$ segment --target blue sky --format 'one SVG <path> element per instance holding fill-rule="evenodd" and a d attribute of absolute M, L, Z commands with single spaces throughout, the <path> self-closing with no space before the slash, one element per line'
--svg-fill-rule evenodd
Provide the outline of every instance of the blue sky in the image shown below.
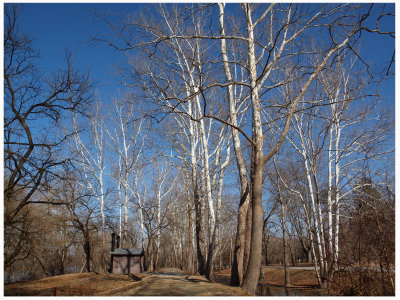
<path fill-rule="evenodd" d="M 63 56 L 65 48 L 72 50 L 75 66 L 82 71 L 90 70 L 92 77 L 96 83 L 97 94 L 103 101 L 108 102 L 123 89 L 115 76 L 114 67 L 125 60 L 125 55 L 104 44 L 94 45 L 90 43 L 91 37 L 109 32 L 109 28 L 94 17 L 93 10 L 119 12 L 123 15 L 141 9 L 149 4 L 108 4 L 104 3 L 98 4 L 58 4 L 44 3 L 40 4 L 28 3 L 24 5 L 18 22 L 22 32 L 34 39 L 33 47 L 40 52 L 40 58 L 37 62 L 44 73 L 49 73 L 64 65 Z M 394 39 L 369 33 L 363 33 L 361 53 L 363 58 L 368 62 L 381 66 L 391 58 L 394 47 Z M 383 84 L 380 91 L 387 105 L 394 108 L 395 98 L 395 80 L 393 78 Z M 229 169 L 224 180 L 228 187 L 224 190 L 237 196 L 237 178 L 235 171 L 231 174 Z M 106 186 L 116 188 L 115 181 L 108 175 L 105 179 Z M 394 23 L 385 24 L 384 28 L 394 28 Z M 264 199 L 270 197 L 269 192 L 264 191 Z M 235 170 L 236 166 L 233 163 L 230 170 Z M 111 201 L 116 200 L 112 196 L 107 198 Z M 110 166 L 110 159 L 108 159 L 107 171 Z M 147 180 L 150 185 L 150 173 Z M 237 9 L 237 5 L 230 8 Z"/>
<path fill-rule="evenodd" d="M 104 45 L 98 45 L 94 46 L 89 43 L 91 37 L 109 30 L 105 24 L 95 20 L 92 10 L 126 13 L 141 9 L 149 4 L 131 3 L 127 4 L 87 3 L 65 3 L 61 4 L 47 3 L 25 3 L 20 18 L 21 30 L 34 39 L 34 47 L 39 50 L 41 58 L 40 63 L 44 71 L 48 72 L 63 64 L 62 56 L 66 47 L 73 51 L 75 65 L 83 71 L 90 69 L 92 75 L 97 83 L 97 87 L 103 100 L 111 97 L 118 90 L 118 85 L 114 77 L 114 65 L 124 59 L 124 55 Z M 394 40 L 386 37 L 380 37 L 375 41 L 371 43 L 371 38 L 377 38 L 376 34 L 365 33 L 363 37 L 363 47 L 360 52 L 366 60 L 373 60 L 391 57 Z M 385 96 L 389 98 L 394 102 L 394 79 L 389 86 L 385 85 Z M 394 24 L 385 24 L 384 29 L 390 27 L 394 28 Z"/>
<path fill-rule="evenodd" d="M 130 12 L 141 9 L 150 4 L 139 4 L 135 3 L 125 4 L 109 4 L 105 3 L 95 4 L 88 3 L 76 4 L 28 3 L 24 5 L 19 20 L 20 30 L 35 40 L 33 46 L 40 52 L 40 59 L 38 63 L 44 73 L 55 71 L 58 66 L 63 67 L 63 59 L 64 49 L 67 48 L 73 51 L 75 66 L 82 71 L 90 70 L 92 77 L 96 82 L 97 93 L 103 101 L 110 101 L 122 87 L 115 76 L 114 68 L 117 63 L 124 62 L 125 55 L 103 44 L 91 45 L 89 42 L 92 36 L 99 34 L 107 33 L 109 29 L 105 24 L 95 19 L 92 10 L 97 10 L 101 13 L 106 10 L 124 15 Z M 376 64 L 380 65 L 389 60 L 392 55 L 394 44 L 394 39 L 369 33 L 363 33 L 361 54 L 368 62 L 372 61 Z M 381 93 L 386 99 L 388 105 L 394 106 L 394 91 L 395 82 L 394 78 L 382 86 Z M 394 17 L 392 22 L 384 25 L 383 30 L 389 27 L 394 28 Z"/>
<path fill-rule="evenodd" d="M 20 30 L 34 39 L 34 46 L 40 53 L 39 65 L 45 73 L 53 71 L 59 66 L 63 66 L 63 56 L 65 47 L 73 51 L 75 66 L 82 71 L 90 70 L 92 77 L 96 81 L 97 95 L 104 101 L 108 102 L 115 96 L 122 87 L 115 76 L 115 65 L 125 61 L 125 55 L 104 44 L 93 45 L 89 42 L 92 37 L 101 34 L 107 34 L 109 30 L 108 26 L 94 17 L 93 11 L 97 10 L 100 14 L 105 11 L 115 13 L 119 16 L 124 16 L 129 13 L 150 7 L 150 3 L 145 4 L 133 3 L 118 4 L 100 3 L 65 3 L 61 4 L 47 3 L 27 3 L 22 5 L 23 8 L 19 20 Z M 381 66 L 385 63 L 386 67 L 392 55 L 394 47 L 394 38 L 363 32 L 360 52 L 364 60 L 376 66 Z M 380 90 L 388 105 L 394 105 L 394 90 L 395 82 L 394 78 L 383 84 Z M 389 22 L 380 25 L 382 30 L 394 27 L 394 18 L 386 18 Z M 226 8 L 234 10 L 238 9 L 237 4 Z M 376 6 L 374 12 L 380 12 L 380 8 Z"/>
<path fill-rule="evenodd" d="M 126 5 L 88 4 L 58 4 L 45 3 L 41 4 L 23 4 L 23 9 L 21 13 L 19 22 L 21 30 L 29 36 L 34 39 L 34 47 L 39 50 L 40 56 L 39 64 L 44 72 L 54 71 L 59 66 L 63 67 L 63 56 L 65 48 L 72 50 L 73 54 L 75 67 L 83 71 L 90 69 L 91 75 L 96 82 L 98 91 L 103 99 L 112 97 L 116 92 L 119 87 L 114 78 L 114 67 L 117 62 L 123 59 L 123 55 L 104 45 L 98 45 L 94 46 L 89 43 L 92 36 L 99 32 L 103 32 L 108 29 L 105 25 L 95 20 L 92 10 L 103 10 L 108 9 L 111 5 L 113 10 L 123 11 Z M 139 6 L 134 4 L 133 9 Z"/>

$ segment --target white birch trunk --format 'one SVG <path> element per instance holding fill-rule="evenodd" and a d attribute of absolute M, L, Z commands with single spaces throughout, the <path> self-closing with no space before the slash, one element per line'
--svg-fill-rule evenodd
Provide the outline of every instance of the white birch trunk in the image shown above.
<path fill-rule="evenodd" d="M 246 164 L 242 153 L 239 132 L 236 128 L 238 126 L 237 117 L 236 98 L 235 100 L 236 85 L 234 90 L 232 85 L 228 85 L 227 89 L 229 104 L 229 112 L 232 134 L 233 143 L 239 175 L 240 183 L 240 201 L 242 203 L 238 210 L 238 220 L 234 254 L 230 254 L 235 257 L 229 261 L 232 266 L 231 283 L 241 285 L 243 281 L 243 272 L 244 268 L 243 264 L 245 241 L 246 222 L 245 221 L 250 200 L 249 186 L 247 174 Z M 223 66 L 227 83 L 228 82 L 232 82 L 232 76 L 229 64 L 229 58 L 227 54 L 225 35 L 224 18 L 224 8 L 225 4 L 219 3 L 219 13 L 220 11 L 219 24 L 221 37 L 220 41 L 221 45 L 221 51 L 223 62 Z"/>
<path fill-rule="evenodd" d="M 127 178 L 125 178 L 124 183 L 124 217 L 123 230 L 123 234 L 121 237 L 121 247 L 124 240 L 125 241 L 126 241 L 127 235 L 128 214 L 128 209 L 129 211 L 128 204 L 128 187 Z"/>
<path fill-rule="evenodd" d="M 304 165 L 305 167 L 308 186 L 312 212 L 312 217 L 317 240 L 317 244 L 319 257 L 320 265 L 321 270 L 323 270 L 325 265 L 324 260 L 324 254 L 322 244 L 323 234 L 323 230 L 321 222 L 320 224 L 320 219 L 316 202 L 315 200 L 313 184 L 312 182 L 310 169 L 306 156 L 305 152 L 303 152 Z"/>
<path fill-rule="evenodd" d="M 141 247 L 144 248 L 144 240 L 145 236 L 144 221 L 143 210 L 142 206 L 143 204 L 141 200 L 141 199 L 140 195 L 138 198 L 139 210 L 140 225 L 141 233 Z"/>
<path fill-rule="evenodd" d="M 121 184 L 122 183 L 118 182 L 118 189 L 119 203 L 119 236 L 123 235 L 122 234 L 122 208 L 123 204 L 121 190 Z"/>
<path fill-rule="evenodd" d="M 335 222 L 334 239 L 333 264 L 336 269 L 338 261 L 339 251 L 339 239 L 340 205 L 340 195 L 339 190 L 340 192 L 339 183 L 340 176 L 339 155 L 339 144 L 341 132 L 340 124 L 336 124 L 336 128 L 335 133 L 336 133 L 335 148 Z"/>
<path fill-rule="evenodd" d="M 328 250 L 330 254 L 332 254 L 333 248 L 333 230 L 332 209 L 332 157 L 332 148 L 333 130 L 332 125 L 329 129 L 329 133 L 328 164 L 328 188 L 327 203 L 328 225 Z"/>
<path fill-rule="evenodd" d="M 105 247 L 105 223 L 104 204 L 104 193 L 103 174 L 103 170 L 101 169 L 99 173 L 100 194 L 100 209 L 102 221 L 102 237 L 103 247 Z"/>

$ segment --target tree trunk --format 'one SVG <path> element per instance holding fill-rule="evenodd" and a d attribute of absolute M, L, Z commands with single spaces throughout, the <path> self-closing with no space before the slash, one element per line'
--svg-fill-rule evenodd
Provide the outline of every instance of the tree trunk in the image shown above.
<path fill-rule="evenodd" d="M 280 205 L 281 209 L 281 213 L 280 217 L 281 217 L 282 232 L 283 252 L 284 274 L 285 286 L 289 286 L 290 284 L 289 261 L 289 248 L 287 235 L 286 218 L 287 213 L 288 205 L 287 199 L 283 199 L 281 189 L 280 182 L 282 179 L 280 176 L 279 171 L 276 165 L 276 161 L 274 157 L 273 159 L 274 165 L 277 176 L 276 181 L 277 179 L 278 198 Z"/>
<path fill-rule="evenodd" d="M 122 234 L 122 208 L 123 204 L 121 192 L 121 184 L 118 180 L 118 187 L 119 203 L 119 236 L 123 235 Z"/>
<path fill-rule="evenodd" d="M 250 201 L 246 165 L 243 157 L 238 130 L 232 127 L 232 135 L 238 170 L 239 172 L 241 188 L 240 193 L 240 202 L 238 210 L 238 218 L 236 238 L 231 271 L 231 285 L 237 286 L 242 284 L 244 272 L 243 273 L 244 263 L 243 263 L 245 248 L 245 234 L 250 231 L 246 226 L 246 219 Z M 234 97 L 232 85 L 229 85 L 227 90 L 229 102 L 230 118 L 232 125 L 237 126 L 237 122 L 236 101 Z M 221 38 L 221 52 L 223 59 L 223 64 L 226 78 L 228 82 L 232 81 L 232 77 L 228 61 L 229 61 L 226 49 L 226 42 L 224 38 Z M 219 4 L 220 15 L 219 22 L 221 36 L 225 37 L 224 18 L 224 4 Z"/>
<path fill-rule="evenodd" d="M 128 180 L 129 179 L 125 178 L 124 187 L 125 192 L 124 195 L 124 209 L 125 207 L 124 214 L 123 235 L 121 238 L 121 247 L 126 245 L 127 239 L 127 234 L 128 216 L 128 198 L 129 200 L 128 193 Z"/>
<path fill-rule="evenodd" d="M 197 182 L 194 182 L 194 196 L 195 204 L 196 222 L 195 227 L 196 225 L 196 240 L 197 252 L 198 268 L 198 272 L 200 275 L 204 275 L 205 269 L 205 262 L 204 255 L 202 250 L 204 246 L 204 240 L 203 217 L 203 207 L 201 199 L 200 200 L 198 189 Z"/>
<path fill-rule="evenodd" d="M 90 251 L 91 253 L 90 244 L 90 243 L 87 237 L 85 237 L 85 241 L 84 246 L 83 246 L 86 258 L 86 270 L 87 272 L 91 272 L 90 262 L 91 260 L 91 256 Z"/>
<path fill-rule="evenodd" d="M 250 252 L 249 262 L 247 268 L 242 287 L 252 295 L 256 294 L 255 293 L 260 273 L 262 250 L 262 243 L 263 223 L 264 213 L 262 207 L 262 195 L 263 173 L 264 164 L 263 145 L 263 138 L 259 92 L 257 85 L 257 71 L 255 51 L 254 26 L 252 19 L 252 14 L 250 4 L 243 4 L 247 22 L 248 46 L 248 68 L 249 80 L 251 87 L 252 125 L 252 137 L 253 145 L 252 149 L 251 166 L 251 210 L 252 216 L 251 229 Z"/>
<path fill-rule="evenodd" d="M 328 187 L 327 204 L 328 226 L 328 256 L 330 260 L 332 258 L 333 250 L 333 229 L 332 208 L 332 147 L 333 131 L 332 124 L 329 129 L 329 133 L 328 164 Z"/>
<path fill-rule="evenodd" d="M 250 256 L 251 235 L 252 221 L 252 204 L 250 201 L 249 206 L 247 211 L 246 222 L 246 227 L 244 243 L 244 247 L 243 264 L 243 274 L 246 274 Z"/>
<path fill-rule="evenodd" d="M 237 232 L 235 242 L 235 246 L 233 255 L 233 259 L 231 273 L 231 285 L 238 286 L 243 283 L 244 270 L 243 272 L 244 264 L 245 242 L 247 229 L 246 224 L 247 212 L 249 208 L 250 199 L 249 194 L 249 189 L 247 185 L 245 192 L 241 191 L 241 198 L 239 206 L 238 217 Z"/>
<path fill-rule="evenodd" d="M 334 162 L 335 168 L 335 202 L 334 200 L 335 206 L 334 238 L 333 261 L 333 266 L 335 270 L 337 267 L 339 252 L 339 227 L 340 205 L 339 201 L 340 197 L 339 193 L 340 189 L 339 184 L 340 171 L 339 160 L 340 160 L 339 155 L 339 144 L 341 133 L 341 128 L 339 124 L 336 124 L 335 133 L 336 137 L 335 144 L 335 158 Z"/>
<path fill-rule="evenodd" d="M 152 239 L 148 241 L 147 255 L 148 259 L 147 268 L 148 266 L 147 271 L 150 272 L 154 271 L 154 250 L 153 243 Z"/>
<path fill-rule="evenodd" d="M 285 280 L 285 286 L 289 286 L 290 284 L 289 262 L 288 244 L 287 233 L 287 232 L 285 216 L 286 212 L 285 213 L 285 208 L 281 208 L 282 212 L 282 224 L 283 244 L 283 253 Z"/>
<path fill-rule="evenodd" d="M 207 260 L 205 268 L 205 275 L 207 279 L 213 282 L 213 277 L 212 273 L 214 253 L 215 252 L 216 234 L 216 218 L 214 210 L 214 206 L 212 196 L 210 171 L 209 164 L 208 143 L 207 134 L 204 126 L 204 122 L 201 118 L 200 123 L 200 133 L 202 149 L 203 154 L 202 159 L 203 165 L 202 163 L 203 172 L 202 181 L 202 186 L 204 186 L 204 190 L 203 194 L 206 201 L 208 205 L 209 217 L 209 225 L 210 235 L 208 251 L 207 256 Z M 197 105 L 199 111 L 201 111 L 200 101 L 199 97 L 195 97 Z"/>
<path fill-rule="evenodd" d="M 304 148 L 302 153 L 303 157 L 306 174 L 308 186 L 309 193 L 311 202 L 312 216 L 314 227 L 314 229 L 317 241 L 317 246 L 319 259 L 319 263 L 321 280 L 322 285 L 326 284 L 325 283 L 325 269 L 324 267 L 325 263 L 324 259 L 325 257 L 322 246 L 323 230 L 322 225 L 319 217 L 317 204 L 315 200 L 315 197 L 310 168 L 307 159 L 306 154 Z"/>
<path fill-rule="evenodd" d="M 192 232 L 193 234 L 192 214 L 191 204 L 189 202 L 188 205 L 188 237 L 187 256 L 187 266 L 186 270 L 191 274 L 195 273 L 194 272 L 193 267 L 193 237 Z"/>
<path fill-rule="evenodd" d="M 250 255 L 246 275 L 245 275 L 242 287 L 252 295 L 256 294 L 255 293 L 260 273 L 262 249 L 262 241 L 263 221 L 264 213 L 262 207 L 262 183 L 263 167 L 262 158 L 263 160 L 262 151 L 262 139 L 259 139 L 260 143 L 256 143 L 257 148 L 254 166 L 251 177 L 252 187 L 252 223 L 250 247 Z"/>
<path fill-rule="evenodd" d="M 205 271 L 205 277 L 212 283 L 214 283 L 214 279 L 212 271 L 213 271 L 213 259 L 215 251 L 216 237 L 216 235 L 215 228 L 212 234 L 212 240 L 210 241 L 208 253 L 206 266 Z"/>

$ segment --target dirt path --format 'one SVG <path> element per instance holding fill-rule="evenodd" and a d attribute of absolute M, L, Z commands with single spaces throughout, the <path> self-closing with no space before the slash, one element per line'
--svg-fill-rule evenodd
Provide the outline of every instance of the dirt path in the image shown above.
<path fill-rule="evenodd" d="M 128 287 L 111 291 L 101 294 L 105 296 L 237 296 L 243 296 L 247 295 L 242 289 L 218 284 L 212 284 L 202 277 L 190 275 L 187 275 L 176 269 L 165 269 L 158 273 L 151 273 L 143 277 L 142 280 Z"/>

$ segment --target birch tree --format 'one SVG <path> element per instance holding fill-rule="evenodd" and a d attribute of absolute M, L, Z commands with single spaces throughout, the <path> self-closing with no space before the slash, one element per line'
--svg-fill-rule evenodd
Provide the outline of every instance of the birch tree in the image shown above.
<path fill-rule="evenodd" d="M 376 95 L 370 95 L 366 83 L 358 79 L 353 66 L 345 69 L 340 61 L 336 67 L 325 71 L 321 75 L 323 90 L 330 102 L 328 159 L 328 193 L 327 197 L 328 213 L 328 251 L 332 252 L 332 259 L 333 269 L 337 268 L 339 256 L 339 228 L 342 202 L 353 188 L 362 188 L 353 184 L 360 175 L 360 166 L 368 161 L 377 159 L 390 153 L 391 149 L 381 150 L 377 145 L 382 145 L 387 137 L 391 127 L 388 122 L 387 114 L 379 108 L 375 99 Z M 367 122 L 375 130 L 370 130 L 364 127 Z M 357 108 L 357 102 L 363 103 L 363 109 Z"/>
<path fill-rule="evenodd" d="M 170 167 L 165 161 L 159 162 L 156 160 L 154 160 L 154 169 L 156 170 L 155 175 L 153 172 L 153 191 L 155 195 L 156 201 L 156 212 L 155 245 L 156 247 L 154 257 L 154 265 L 158 266 L 159 255 L 160 251 L 161 232 L 162 224 L 161 216 L 162 210 L 162 202 L 168 195 L 175 186 L 176 176 L 172 181 L 171 178 Z"/>
<path fill-rule="evenodd" d="M 103 247 L 105 250 L 105 212 L 104 214 L 105 197 L 106 193 L 104 183 L 104 178 L 106 166 L 105 155 L 106 148 L 104 122 L 102 107 L 100 103 L 97 103 L 93 115 L 89 115 L 89 126 L 90 132 L 86 139 L 80 133 L 80 128 L 76 116 L 74 116 L 73 121 L 75 131 L 74 140 L 74 146 L 77 153 L 75 160 L 76 165 L 81 167 L 85 180 L 79 184 L 84 188 L 88 190 L 96 198 L 100 205 L 101 220 L 102 226 L 102 231 Z"/>
<path fill-rule="evenodd" d="M 200 93 L 201 81 L 206 79 L 202 69 L 208 67 L 203 61 L 204 54 L 202 50 L 203 46 L 198 39 L 186 43 L 179 39 L 170 39 L 165 45 L 165 51 L 169 51 L 167 64 L 161 68 L 154 69 L 151 63 L 140 69 L 132 65 L 141 76 L 143 81 L 142 86 L 146 86 L 146 91 L 152 99 L 158 101 L 157 105 L 162 105 L 165 111 L 175 113 L 179 117 L 174 117 L 177 125 L 187 127 L 190 138 L 190 160 L 193 168 L 192 177 L 194 193 L 196 215 L 197 249 L 200 274 L 204 274 L 211 280 L 212 259 L 213 257 L 216 227 L 216 214 L 214 206 L 214 198 L 212 190 L 211 168 L 210 164 L 211 152 L 209 139 L 212 134 L 214 120 L 204 118 L 203 112 L 204 108 Z M 176 12 L 167 10 L 162 5 L 159 9 L 162 22 L 161 28 L 169 35 L 181 34 L 180 20 L 176 18 Z M 203 213 L 207 204 L 211 237 L 207 257 L 209 261 L 205 262 L 205 256 L 202 252 L 204 248 Z M 201 33 L 202 27 L 198 19 L 193 19 L 192 24 L 195 32 Z M 161 34 L 149 24 L 145 24 L 144 28 L 152 35 Z M 200 182 L 203 192 L 204 199 L 197 196 Z M 198 179 L 197 166 L 200 162 L 202 176 Z M 185 97 L 191 97 L 189 101 L 179 101 L 181 95 Z M 163 86 L 166 82 L 176 89 L 169 88 L 165 90 Z M 176 71 L 173 78 L 170 77 L 171 72 L 167 67 Z M 190 95 L 198 93 L 194 98 Z M 154 58 L 156 62 L 160 58 Z"/>
<path fill-rule="evenodd" d="M 231 23 L 229 28 L 220 22 L 213 29 L 211 6 L 165 6 L 158 12 L 161 20 L 156 26 L 149 24 L 146 20 L 142 23 L 132 20 L 128 21 L 129 26 L 112 27 L 121 39 L 114 39 L 110 44 L 115 48 L 122 51 L 136 51 L 150 57 L 152 62 L 149 66 L 157 66 L 152 73 L 148 68 L 146 91 L 152 93 L 151 99 L 164 99 L 163 105 L 172 113 L 184 114 L 179 105 L 201 100 L 203 104 L 200 116 L 188 116 L 199 123 L 200 142 L 204 148 L 205 139 L 201 124 L 205 118 L 213 119 L 237 129 L 241 135 L 251 146 L 251 157 L 248 167 L 250 171 L 249 189 L 251 193 L 251 218 L 251 232 L 249 260 L 243 280 L 242 287 L 254 294 L 261 264 L 261 244 L 263 219 L 262 200 L 262 184 L 265 166 L 283 144 L 298 104 L 321 71 L 333 62 L 338 53 L 353 52 L 358 33 L 365 29 L 364 24 L 371 14 L 372 6 L 364 5 L 295 5 L 291 4 L 269 5 L 242 4 L 229 13 L 243 21 L 243 27 Z M 233 124 L 230 114 L 226 115 L 212 105 L 209 95 L 215 95 L 215 90 L 228 88 L 230 86 L 244 86 L 250 102 L 248 117 L 251 127 L 240 127 Z M 207 50 L 218 44 L 224 48 L 222 40 L 236 42 L 240 45 L 239 49 L 246 54 L 237 61 L 232 61 L 233 55 L 222 49 L 220 53 L 223 59 L 214 59 L 215 52 Z M 243 80 L 229 80 L 228 68 L 233 68 L 234 64 L 243 66 L 247 73 Z M 289 99 L 279 102 L 279 88 L 295 81 L 296 90 Z M 146 32 L 142 39 L 133 39 L 129 28 L 137 28 L 139 32 Z M 316 39 L 318 47 L 313 49 L 312 43 L 303 43 L 304 39 Z M 265 133 L 272 128 L 275 134 L 267 143 Z M 171 53 L 178 53 L 178 64 L 171 64 Z M 214 69 L 223 72 L 225 78 L 210 75 Z M 162 45 L 173 45 L 172 51 L 163 51 Z M 226 20 L 228 16 L 222 10 L 223 6 L 219 6 L 221 16 Z M 210 26 L 203 26 L 205 20 L 209 20 Z M 209 187 L 206 183 L 206 194 L 209 198 Z M 183 68 L 186 76 L 180 75 Z M 135 84 L 132 76 L 129 83 Z M 205 178 L 209 177 L 205 169 Z M 163 59 L 158 58 L 162 52 Z M 247 185 L 243 184 L 241 190 Z"/>
<path fill-rule="evenodd" d="M 238 222 L 235 246 L 235 251 L 231 276 L 231 285 L 241 285 L 243 281 L 243 271 L 245 268 L 244 258 L 245 254 L 245 236 L 246 232 L 250 232 L 251 228 L 246 228 L 247 223 L 246 220 L 250 200 L 249 191 L 249 187 L 247 170 L 241 147 L 241 143 L 239 135 L 237 115 L 239 107 L 237 103 L 243 93 L 243 86 L 238 92 L 234 85 L 228 85 L 227 90 L 227 95 L 229 102 L 229 112 L 233 143 L 236 156 L 237 168 L 238 168 L 241 187 L 240 192 L 240 203 L 238 211 Z M 227 82 L 232 82 L 233 78 L 232 73 L 230 68 L 225 37 L 224 14 L 225 4 L 218 4 L 219 8 L 219 26 L 221 38 L 220 40 L 221 46 L 221 52 L 223 60 L 223 66 L 226 79 Z M 237 65 L 235 65 L 234 67 L 236 72 Z"/>
<path fill-rule="evenodd" d="M 355 20 L 352 27 L 346 34 L 336 41 L 334 36 L 331 36 L 333 44 L 320 51 L 325 56 L 312 67 L 312 72 L 305 76 L 296 93 L 286 104 L 287 109 L 286 113 L 278 118 L 283 120 L 279 126 L 277 137 L 270 145 L 266 155 L 264 152 L 264 138 L 262 116 L 263 106 L 268 104 L 261 104 L 260 96 L 269 91 L 273 90 L 275 86 L 280 86 L 293 79 L 287 76 L 281 81 L 274 82 L 271 73 L 276 73 L 276 67 L 295 53 L 300 56 L 302 49 L 296 49 L 297 52 L 290 52 L 296 40 L 303 38 L 314 27 L 321 26 L 324 19 L 328 19 L 333 14 L 341 10 L 340 6 L 319 8 L 310 15 L 302 15 L 296 10 L 296 6 L 290 5 L 284 7 L 281 5 L 279 10 L 270 5 L 261 12 L 257 17 L 253 16 L 256 6 L 249 4 L 243 4 L 242 8 L 245 15 L 245 24 L 246 31 L 243 37 L 235 37 L 242 40 L 247 46 L 247 52 L 248 56 L 246 64 L 248 75 L 248 81 L 250 93 L 252 121 L 252 136 L 250 140 L 252 147 L 251 171 L 252 209 L 252 228 L 249 265 L 242 286 L 251 293 L 255 292 L 261 261 L 261 247 L 263 215 L 262 210 L 262 186 L 263 168 L 279 149 L 284 141 L 290 127 L 291 121 L 299 102 L 320 71 L 325 67 L 336 52 L 346 46 L 354 35 L 361 30 L 361 25 L 364 20 Z M 257 40 L 257 29 L 264 21 L 268 22 L 271 29 L 270 33 L 265 42 Z M 283 10 L 283 24 L 274 25 L 281 29 L 276 32 L 272 30 L 275 16 L 279 16 Z M 274 114 L 265 112 L 266 122 L 270 124 L 274 121 L 269 118 Z M 287 72 L 293 74 L 296 69 L 289 66 Z M 261 42 L 264 48 L 258 48 Z M 257 64 L 261 64 L 261 68 L 257 68 Z M 292 18 L 297 21 L 292 22 Z M 271 81 L 272 85 L 268 86 Z"/>
<path fill-rule="evenodd" d="M 356 72 L 351 74 L 352 68 L 344 69 L 339 62 L 335 67 L 328 68 L 321 73 L 315 90 L 311 91 L 307 96 L 315 99 L 322 99 L 327 102 L 327 106 L 316 107 L 295 115 L 292 130 L 294 135 L 290 134 L 289 141 L 301 156 L 307 181 L 307 193 L 310 200 L 311 217 L 316 239 L 316 247 L 319 260 L 318 266 L 321 276 L 321 284 L 325 286 L 331 283 L 333 272 L 337 267 L 338 259 L 338 239 L 340 208 L 342 200 L 341 193 L 348 195 L 355 186 L 351 184 L 359 175 L 361 164 L 376 156 L 384 155 L 378 151 L 366 155 L 362 154 L 363 149 L 372 149 L 368 146 L 369 140 L 373 145 L 379 137 L 374 134 L 379 131 L 379 136 L 384 139 L 385 126 L 375 132 L 363 129 L 362 123 L 366 122 L 370 123 L 374 118 L 374 102 L 368 99 L 375 95 L 369 95 L 363 82 L 358 80 Z M 346 167 L 345 177 L 341 170 L 339 163 Z M 326 213 L 327 225 L 325 224 L 323 210 L 326 206 Z M 328 192 L 323 193 L 322 189 L 326 183 Z M 346 131 L 345 138 L 341 140 L 342 130 Z M 327 170 L 320 167 L 326 162 L 328 166 Z M 364 108 L 357 108 L 362 100 Z M 304 205 L 304 212 L 308 209 Z M 352 78 L 350 84 L 350 73 Z"/>
<path fill-rule="evenodd" d="M 111 115 L 112 124 L 106 130 L 113 151 L 118 159 L 118 164 L 115 171 L 115 179 L 117 180 L 120 203 L 120 235 L 123 243 L 127 243 L 127 231 L 129 211 L 129 207 L 134 195 L 132 191 L 135 187 L 140 173 L 139 169 L 143 168 L 142 158 L 147 134 L 145 122 L 140 116 L 140 112 L 135 110 L 134 99 L 130 99 L 122 97 L 113 101 L 113 108 Z M 122 207 L 124 211 L 122 218 Z"/>

